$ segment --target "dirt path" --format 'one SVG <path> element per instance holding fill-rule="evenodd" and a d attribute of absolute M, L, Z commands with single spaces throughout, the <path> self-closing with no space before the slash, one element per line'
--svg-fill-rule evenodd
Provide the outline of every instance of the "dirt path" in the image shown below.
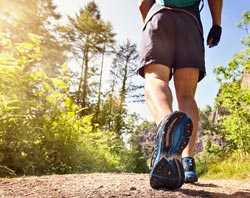
<path fill-rule="evenodd" d="M 68 197 L 97 198 L 109 198 L 128 197 L 126 198 L 134 197 L 138 198 L 147 197 L 159 198 L 166 197 L 221 197 L 226 198 L 230 197 L 235 198 L 243 198 L 250 197 L 250 179 L 245 181 L 225 180 L 201 180 L 197 185 L 185 185 L 179 190 L 170 192 L 161 190 L 157 192 L 149 187 L 148 175 L 142 174 L 83 174 L 81 175 L 64 175 L 60 176 L 56 175 L 39 177 L 26 177 L 10 179 L 0 179 L 0 197 L 27 197 L 31 198 L 42 197 L 55 197 L 64 198 Z"/>

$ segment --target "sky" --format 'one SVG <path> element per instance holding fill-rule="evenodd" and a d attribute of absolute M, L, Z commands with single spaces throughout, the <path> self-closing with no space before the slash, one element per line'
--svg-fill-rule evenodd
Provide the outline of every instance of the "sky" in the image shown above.
<path fill-rule="evenodd" d="M 218 91 L 219 86 L 213 71 L 216 65 L 221 65 L 226 66 L 228 62 L 233 56 L 236 53 L 244 48 L 241 43 L 241 39 L 247 34 L 243 30 L 237 27 L 238 24 L 244 11 L 250 11 L 250 4 L 249 0 L 225 0 L 224 3 L 222 17 L 222 35 L 221 40 L 218 46 L 213 48 L 206 48 L 205 51 L 206 51 L 205 55 L 207 75 L 198 85 L 196 96 L 196 100 L 200 109 L 208 105 L 212 106 L 214 103 L 214 99 Z M 110 21 L 113 26 L 113 30 L 117 34 L 116 38 L 119 43 L 124 43 L 128 38 L 140 46 L 141 32 L 143 23 L 138 8 L 138 0 L 95 0 L 101 12 L 102 18 L 107 21 Z M 74 16 L 79 10 L 81 8 L 89 2 L 89 0 L 54 0 L 60 12 L 64 15 L 69 15 Z M 211 25 L 211 17 L 206 0 L 204 0 L 205 5 L 201 13 L 204 31 L 204 35 L 205 41 Z M 150 119 L 148 111 L 142 112 L 145 108 L 144 104 L 129 104 L 128 106 L 129 110 L 139 113 L 145 118 Z M 174 109 L 177 109 L 176 100 L 174 103 Z M 173 91 L 173 82 L 171 82 L 171 87 Z"/>

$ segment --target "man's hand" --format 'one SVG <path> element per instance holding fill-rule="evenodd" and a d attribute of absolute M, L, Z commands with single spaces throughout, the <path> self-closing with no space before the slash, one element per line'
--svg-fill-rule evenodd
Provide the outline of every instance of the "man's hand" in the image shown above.
<path fill-rule="evenodd" d="M 139 7 L 143 20 L 144 21 L 146 17 L 148 12 L 152 6 L 154 4 L 155 0 L 139 0 Z"/>
<path fill-rule="evenodd" d="M 220 40 L 222 31 L 221 24 L 221 15 L 223 3 L 223 0 L 208 0 L 210 10 L 212 18 L 213 25 L 212 28 L 211 28 L 207 38 L 207 44 L 209 47 L 210 48 L 215 46 L 218 45 L 218 44 Z"/>
<path fill-rule="evenodd" d="M 222 30 L 221 26 L 217 25 L 213 25 L 212 28 L 211 28 L 207 38 L 207 44 L 209 47 L 210 48 L 215 46 L 218 45 L 219 42 L 221 37 Z"/>

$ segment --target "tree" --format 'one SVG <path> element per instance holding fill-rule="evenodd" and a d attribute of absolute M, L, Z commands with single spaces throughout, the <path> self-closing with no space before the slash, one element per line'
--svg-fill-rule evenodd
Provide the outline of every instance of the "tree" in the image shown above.
<path fill-rule="evenodd" d="M 249 133 L 250 129 L 250 90 L 241 86 L 241 81 L 244 74 L 249 72 L 250 66 L 250 36 L 247 29 L 250 23 L 250 12 L 246 12 L 243 16 L 243 18 L 240 23 L 240 27 L 244 27 L 246 31 L 247 35 L 243 42 L 246 48 L 240 52 L 235 55 L 230 61 L 227 67 L 218 66 L 215 70 L 215 72 L 220 83 L 220 90 L 218 95 L 216 98 L 216 104 L 217 108 L 223 108 L 225 113 L 224 113 L 219 121 L 219 125 L 225 138 L 228 142 L 229 147 L 234 150 L 238 150 L 243 153 L 250 153 L 250 137 Z"/>
<path fill-rule="evenodd" d="M 70 78 L 66 65 L 62 65 L 60 71 L 60 76 L 54 77 L 50 77 L 41 69 L 31 72 L 25 70 L 26 66 L 37 62 L 42 58 L 41 37 L 30 33 L 26 42 L 16 43 L 12 42 L 6 35 L 0 33 L 0 45 L 2 49 L 0 52 L 0 175 L 4 172 L 8 174 L 27 175 L 31 174 L 35 175 L 44 174 L 81 172 L 98 171 L 116 171 L 120 170 L 120 157 L 112 151 L 124 149 L 122 144 L 116 140 L 114 132 L 110 131 L 102 131 L 97 127 L 93 133 L 91 120 L 92 116 L 79 116 L 80 107 L 74 103 L 68 95 L 68 82 Z"/>
<path fill-rule="evenodd" d="M 14 42 L 24 42 L 28 40 L 30 32 L 31 33 L 39 36 L 43 39 L 40 46 L 44 52 L 40 60 L 35 64 L 27 66 L 27 70 L 31 71 L 38 67 L 42 68 L 49 75 L 54 76 L 58 73 L 56 72 L 65 61 L 66 57 L 65 50 L 67 45 L 59 36 L 56 30 L 60 16 L 57 12 L 52 0 L 25 0 L 21 1 L 17 0 L 9 1 L 5 0 L 1 0 L 0 13 L 0 31 L 6 33 L 10 39 Z"/>
<path fill-rule="evenodd" d="M 106 47 L 110 46 L 114 41 L 114 34 L 112 31 L 112 26 L 101 19 L 100 12 L 96 4 L 92 1 L 87 4 L 79 13 L 75 18 L 69 17 L 70 24 L 66 27 L 59 29 L 64 33 L 66 38 L 69 40 L 72 53 L 76 59 L 82 62 L 81 66 L 81 70 L 79 76 L 79 80 L 78 89 L 76 94 L 77 102 L 84 108 L 91 106 L 90 103 L 91 87 L 90 83 L 96 75 L 97 70 L 92 61 L 92 65 L 90 65 L 91 61 L 97 55 L 101 53 L 105 53 Z M 103 47 L 105 44 L 105 48 Z"/>
<path fill-rule="evenodd" d="M 134 132 L 136 137 L 138 126 L 138 116 L 129 114 L 125 105 L 135 96 L 140 95 L 139 89 L 140 85 L 134 79 L 138 56 L 135 45 L 128 41 L 127 43 L 114 50 L 114 35 L 111 25 L 101 19 L 100 11 L 95 3 L 91 2 L 85 6 L 75 18 L 69 17 L 69 25 L 62 27 L 58 25 L 60 15 L 53 4 L 53 0 L 16 0 L 10 1 L 0 0 L 0 106 L 0 168 L 9 174 L 40 174 L 100 171 L 135 171 L 140 172 L 147 171 L 146 161 L 143 156 L 142 149 L 137 143 L 137 138 L 131 145 L 131 149 L 126 148 L 128 141 L 123 140 Z M 110 90 L 103 90 L 103 73 L 106 67 L 104 63 L 106 56 L 115 54 L 112 71 Z M 79 72 L 76 77 L 70 73 L 66 64 L 62 64 L 68 58 L 73 57 L 82 64 Z M 72 96 L 69 90 L 76 87 Z M 95 112 L 97 121 L 92 118 Z M 75 95 L 78 102 L 77 104 L 74 99 Z M 77 83 L 70 85 L 70 81 Z"/>
<path fill-rule="evenodd" d="M 136 74 L 136 70 L 138 65 L 138 53 L 136 47 L 136 45 L 132 43 L 128 40 L 124 45 L 120 45 L 116 51 L 115 52 L 115 57 L 113 60 L 112 68 L 111 69 L 111 73 L 113 80 L 112 84 L 111 86 L 115 86 L 118 90 L 119 100 L 119 108 L 118 112 L 115 116 L 115 130 L 120 136 L 122 133 L 122 129 L 124 125 L 124 118 L 126 114 L 125 107 L 126 103 L 126 99 L 135 95 L 135 91 L 139 91 L 137 90 L 143 87 L 141 85 L 137 85 L 134 78 Z M 111 90 L 115 89 L 112 87 Z"/>

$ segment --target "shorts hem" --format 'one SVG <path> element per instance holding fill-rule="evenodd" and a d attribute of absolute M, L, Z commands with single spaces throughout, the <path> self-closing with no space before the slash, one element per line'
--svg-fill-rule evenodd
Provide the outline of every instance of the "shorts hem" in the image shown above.
<path fill-rule="evenodd" d="M 199 70 L 199 75 L 198 82 L 200 82 L 206 75 L 206 70 L 199 67 L 185 66 L 182 66 L 173 68 L 174 69 L 174 73 L 173 71 L 174 74 L 175 70 L 186 68 L 194 68 Z M 187 65 L 195 65 L 193 64 L 184 64 Z"/>
<path fill-rule="evenodd" d="M 171 80 L 173 75 L 174 75 L 175 70 L 176 70 L 184 68 L 194 68 L 199 70 L 199 75 L 198 82 L 200 82 L 206 75 L 206 70 L 202 69 L 198 67 L 186 66 L 174 67 L 174 68 L 168 65 L 171 65 L 166 63 L 165 63 L 154 60 L 149 60 L 151 61 L 146 61 L 141 64 L 141 65 L 137 70 L 137 74 L 144 78 L 145 78 L 144 70 L 145 66 L 152 64 L 159 64 L 164 65 L 169 68 L 170 68 L 170 72 L 169 81 Z M 188 65 L 195 65 L 193 64 L 185 64 Z"/>

